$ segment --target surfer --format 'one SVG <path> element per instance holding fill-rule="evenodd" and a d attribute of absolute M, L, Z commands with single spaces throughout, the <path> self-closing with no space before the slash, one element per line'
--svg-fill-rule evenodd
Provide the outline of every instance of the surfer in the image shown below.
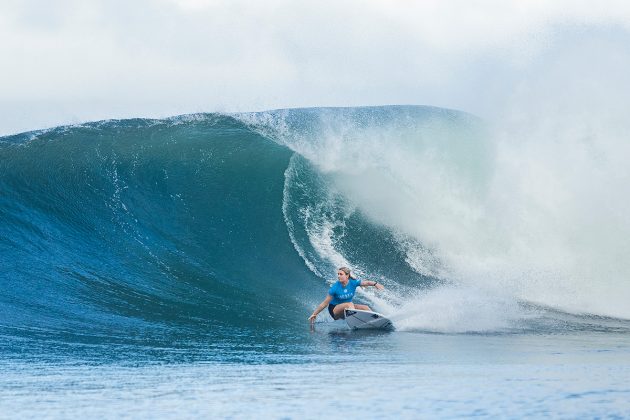
<path fill-rule="evenodd" d="M 347 267 L 340 267 L 338 270 L 338 281 L 331 286 L 325 299 L 321 302 L 308 319 L 313 324 L 318 314 L 328 306 L 329 313 L 334 320 L 344 317 L 344 309 L 358 309 L 372 311 L 367 305 L 355 304 L 352 302 L 357 286 L 372 286 L 380 290 L 385 288 L 376 281 L 362 280 L 354 278 L 351 274 L 351 270 Z"/>

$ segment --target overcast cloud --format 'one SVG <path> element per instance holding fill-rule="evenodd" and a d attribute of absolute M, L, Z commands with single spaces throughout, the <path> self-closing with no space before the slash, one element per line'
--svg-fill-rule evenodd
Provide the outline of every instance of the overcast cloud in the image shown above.
<path fill-rule="evenodd" d="M 0 135 L 70 123 L 109 118 L 162 117 L 191 112 L 248 111 L 288 107 L 399 104 L 425 104 L 459 109 L 492 118 L 529 80 L 551 68 L 550 78 L 536 82 L 545 92 L 568 75 L 570 80 L 584 76 L 595 84 L 592 91 L 608 91 L 602 84 L 609 83 L 611 92 L 627 86 L 630 37 L 630 7 L 626 1 L 363 1 L 294 1 L 138 0 L 134 1 L 62 0 L 52 1 L 0 0 L 0 53 L 3 59 L 0 82 Z"/>

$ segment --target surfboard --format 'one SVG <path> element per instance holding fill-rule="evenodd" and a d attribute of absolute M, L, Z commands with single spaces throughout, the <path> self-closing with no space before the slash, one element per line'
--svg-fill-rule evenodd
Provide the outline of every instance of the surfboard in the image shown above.
<path fill-rule="evenodd" d="M 393 329 L 394 327 L 392 322 L 383 315 L 375 312 L 365 310 L 353 309 L 345 309 L 344 312 L 346 322 L 351 329 Z"/>

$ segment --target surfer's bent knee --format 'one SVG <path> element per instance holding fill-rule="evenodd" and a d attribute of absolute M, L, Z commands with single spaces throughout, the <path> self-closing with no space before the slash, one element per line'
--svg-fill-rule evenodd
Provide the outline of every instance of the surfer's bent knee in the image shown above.
<path fill-rule="evenodd" d="M 351 302 L 343 302 L 345 303 L 335 304 L 331 304 L 328 306 L 329 312 L 332 318 L 335 320 L 344 318 L 344 310 L 347 309 L 354 309 L 355 307 L 353 303 Z"/>

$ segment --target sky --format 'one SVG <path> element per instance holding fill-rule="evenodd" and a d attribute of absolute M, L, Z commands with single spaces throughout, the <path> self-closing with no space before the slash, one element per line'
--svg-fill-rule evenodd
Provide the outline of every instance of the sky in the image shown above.
<path fill-rule="evenodd" d="M 630 69 L 630 3 L 623 1 L 489 1 L 440 0 L 410 1 L 337 0 L 301 1 L 135 0 L 131 2 L 116 0 L 0 0 L 0 135 L 95 120 L 137 117 L 164 117 L 186 113 L 248 111 L 294 107 L 405 104 L 430 105 L 463 110 L 492 120 L 518 101 L 548 103 L 549 97 L 566 99 L 566 103 L 603 101 L 615 107 L 626 106 Z"/>

